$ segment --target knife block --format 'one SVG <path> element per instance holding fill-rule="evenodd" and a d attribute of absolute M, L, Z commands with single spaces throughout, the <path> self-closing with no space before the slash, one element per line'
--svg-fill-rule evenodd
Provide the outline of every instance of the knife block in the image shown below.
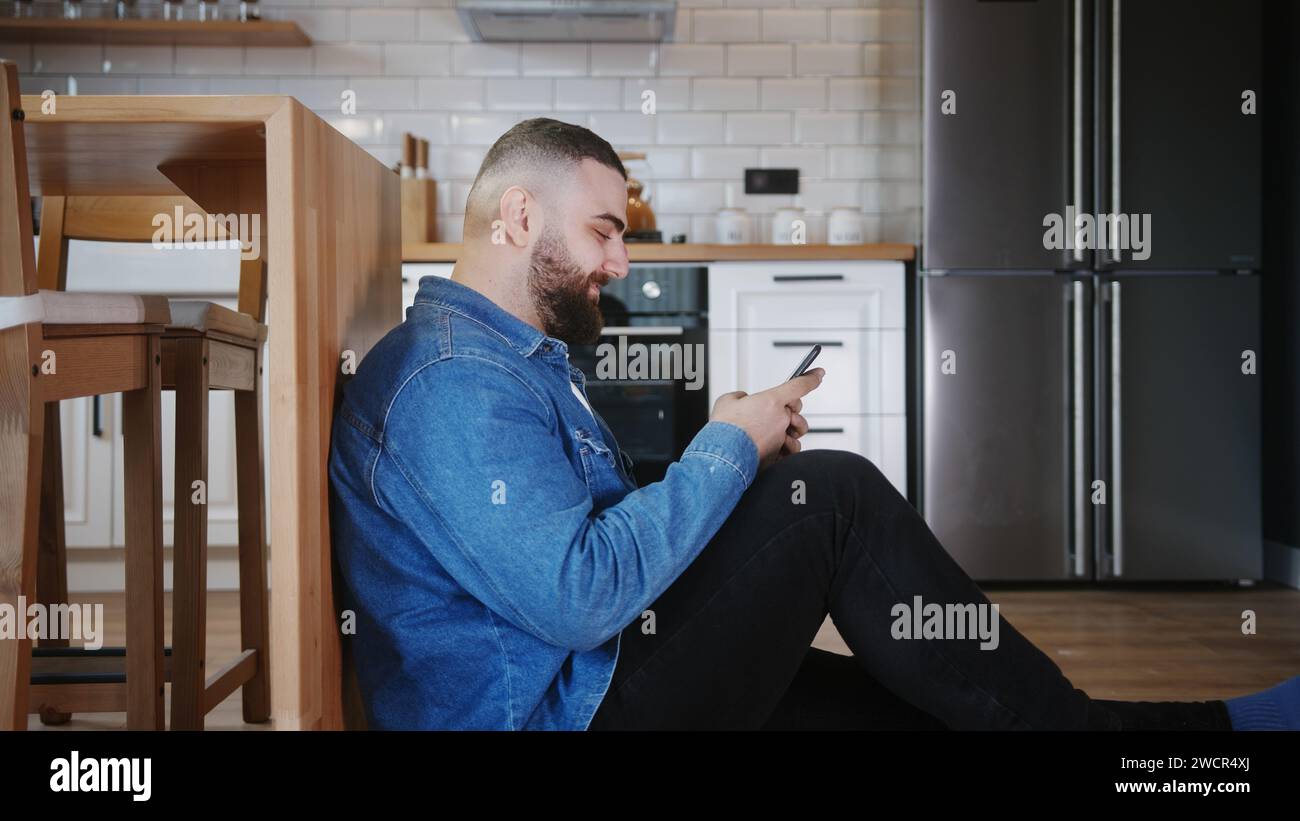
<path fill-rule="evenodd" d="M 426 243 L 436 241 L 436 182 L 432 179 L 401 178 L 401 205 L 402 243 Z"/>

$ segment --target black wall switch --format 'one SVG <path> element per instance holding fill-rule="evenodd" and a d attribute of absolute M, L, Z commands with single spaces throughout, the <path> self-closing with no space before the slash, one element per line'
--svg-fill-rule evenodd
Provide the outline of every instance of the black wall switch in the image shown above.
<path fill-rule="evenodd" d="M 745 194 L 799 194 L 799 169 L 745 169 Z"/>

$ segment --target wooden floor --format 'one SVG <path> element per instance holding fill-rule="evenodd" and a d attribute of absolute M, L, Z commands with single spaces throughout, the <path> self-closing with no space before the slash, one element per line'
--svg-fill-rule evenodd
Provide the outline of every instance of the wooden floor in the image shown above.
<path fill-rule="evenodd" d="M 1201 700 L 1234 696 L 1262 689 L 1300 673 L 1300 591 L 1265 585 L 1243 589 L 985 589 L 1010 623 L 1051 656 L 1075 685 L 1098 698 L 1145 700 Z M 239 651 L 238 594 L 233 592 L 209 593 L 208 669 L 215 669 Z M 125 632 L 122 594 L 77 596 L 77 601 L 105 603 L 105 645 L 123 644 Z M 207 729 L 268 730 L 272 725 L 243 724 L 238 691 L 207 715 Z M 80 714 L 63 727 L 44 727 L 34 715 L 29 722 L 32 729 L 125 729 L 124 713 Z M 828 619 L 813 645 L 841 653 L 850 652 Z M 1242 635 L 1242 611 L 1255 611 L 1257 634 Z M 166 596 L 167 630 L 170 636 L 171 595 Z"/>

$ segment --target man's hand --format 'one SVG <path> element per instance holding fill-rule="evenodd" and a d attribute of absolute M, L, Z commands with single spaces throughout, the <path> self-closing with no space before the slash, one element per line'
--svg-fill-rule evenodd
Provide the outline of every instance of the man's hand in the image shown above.
<path fill-rule="evenodd" d="M 800 448 L 799 440 L 809 428 L 801 413 L 802 398 L 820 384 L 825 372 L 823 368 L 813 368 L 803 375 L 761 392 L 753 394 L 737 391 L 721 395 L 715 403 L 709 421 L 723 421 L 736 425 L 746 432 L 757 447 L 761 469 L 783 457 L 798 452 Z"/>

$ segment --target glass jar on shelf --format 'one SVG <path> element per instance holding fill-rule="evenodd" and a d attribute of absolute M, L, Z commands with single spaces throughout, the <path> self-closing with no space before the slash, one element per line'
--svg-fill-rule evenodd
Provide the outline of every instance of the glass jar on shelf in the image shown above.
<path fill-rule="evenodd" d="M 259 21 L 261 18 L 260 8 L 257 0 L 240 0 L 238 7 L 238 18 L 240 22 L 246 22 Z"/>
<path fill-rule="evenodd" d="M 83 19 L 81 0 L 63 0 L 63 18 L 71 20 Z"/>
<path fill-rule="evenodd" d="M 164 0 L 162 8 L 162 19 L 167 20 L 178 21 L 184 19 L 184 5 L 182 0 Z"/>
<path fill-rule="evenodd" d="M 12 7 L 12 17 L 17 18 L 31 18 L 36 17 L 33 0 L 13 0 Z"/>

